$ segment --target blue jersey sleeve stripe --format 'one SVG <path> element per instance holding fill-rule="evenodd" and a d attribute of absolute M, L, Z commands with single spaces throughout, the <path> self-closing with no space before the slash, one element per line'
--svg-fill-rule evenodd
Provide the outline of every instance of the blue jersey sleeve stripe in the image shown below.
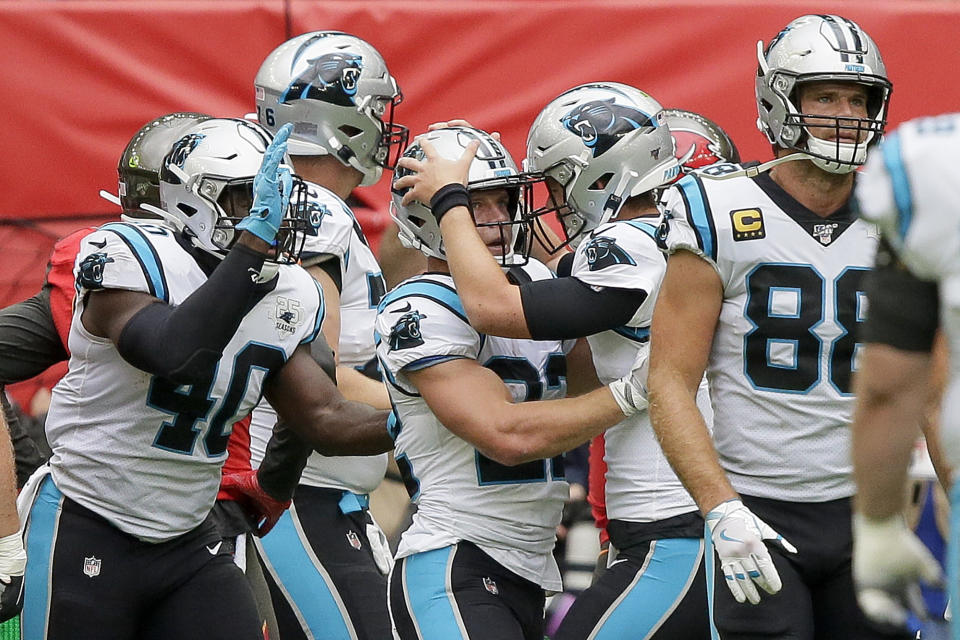
<path fill-rule="evenodd" d="M 427 356 L 414 361 L 404 366 L 402 370 L 409 371 L 418 371 L 445 362 L 464 358 L 466 356 L 443 354 L 441 355 L 437 355 Z"/>
<path fill-rule="evenodd" d="M 464 308 L 455 290 L 443 284 L 435 282 L 421 280 L 399 286 L 384 296 L 377 309 L 382 312 L 386 306 L 405 297 L 418 296 L 432 300 L 448 308 L 465 322 L 469 322 Z"/>
<path fill-rule="evenodd" d="M 131 225 L 120 223 L 110 223 L 100 228 L 117 234 L 131 250 L 138 261 L 143 271 L 152 296 L 169 303 L 168 288 L 159 257 L 153 245 L 147 239 L 139 229 Z"/>
<path fill-rule="evenodd" d="M 901 239 L 905 238 L 911 222 L 913 213 L 912 195 L 908 178 L 901 154 L 901 140 L 898 132 L 893 132 L 884 142 L 882 146 L 883 161 L 892 183 L 894 199 L 898 210 L 898 228 Z"/>
<path fill-rule="evenodd" d="M 319 282 L 311 278 L 311 279 L 317 290 L 318 294 L 318 307 L 312 332 L 305 338 L 301 342 L 301 344 L 306 344 L 311 343 L 317 338 L 321 331 L 323 321 L 325 317 L 325 304 L 322 286 L 321 286 Z"/>
<path fill-rule="evenodd" d="M 715 262 L 717 257 L 716 234 L 713 219 L 706 199 L 703 192 L 703 188 L 696 176 L 691 175 L 682 179 L 678 184 L 680 192 L 686 206 L 688 220 L 696 235 L 700 249 Z"/>
<path fill-rule="evenodd" d="M 651 238 L 651 239 L 656 240 L 657 227 L 648 223 L 634 219 L 626 221 L 630 226 L 643 232 Z"/>

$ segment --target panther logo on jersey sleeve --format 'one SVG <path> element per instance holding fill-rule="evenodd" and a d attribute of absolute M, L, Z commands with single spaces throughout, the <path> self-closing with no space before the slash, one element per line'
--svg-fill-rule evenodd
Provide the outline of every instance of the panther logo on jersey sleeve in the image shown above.
<path fill-rule="evenodd" d="M 417 310 L 413 310 L 405 313 L 399 319 L 396 324 L 392 327 L 389 338 L 390 350 L 400 350 L 420 346 L 424 344 L 420 328 L 420 320 L 428 317 Z M 409 303 L 407 307 L 409 310 Z"/>
<path fill-rule="evenodd" d="M 103 288 L 104 265 L 115 262 L 113 258 L 108 257 L 107 253 L 100 252 L 89 255 L 81 262 L 77 278 L 78 285 L 82 288 L 90 290 L 97 290 Z"/>
<path fill-rule="evenodd" d="M 591 101 L 578 106 L 563 117 L 560 121 L 564 127 L 581 138 L 584 144 L 593 151 L 593 157 L 600 156 L 613 146 L 620 137 L 629 132 L 645 126 L 652 126 L 650 116 L 632 107 L 615 104 L 613 98 Z"/>
<path fill-rule="evenodd" d="M 336 52 L 306 60 L 306 68 L 295 77 L 280 98 L 279 103 L 287 103 L 291 100 L 308 98 L 320 100 L 341 106 L 351 106 L 355 104 L 354 100 L 362 68 L 362 56 L 354 54 Z"/>
<path fill-rule="evenodd" d="M 590 239 L 585 249 L 589 271 L 597 271 L 616 264 L 636 265 L 636 263 L 626 251 L 617 244 L 614 238 L 607 236 L 596 236 Z"/>

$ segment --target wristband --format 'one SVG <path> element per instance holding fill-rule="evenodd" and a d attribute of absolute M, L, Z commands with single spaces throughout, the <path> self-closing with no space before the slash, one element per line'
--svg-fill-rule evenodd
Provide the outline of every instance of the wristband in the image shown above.
<path fill-rule="evenodd" d="M 430 204 L 430 208 L 439 226 L 439 224 L 442 218 L 450 209 L 459 206 L 465 206 L 472 213 L 470 197 L 467 189 L 464 185 L 457 183 L 451 183 L 440 188 L 431 199 Z"/>

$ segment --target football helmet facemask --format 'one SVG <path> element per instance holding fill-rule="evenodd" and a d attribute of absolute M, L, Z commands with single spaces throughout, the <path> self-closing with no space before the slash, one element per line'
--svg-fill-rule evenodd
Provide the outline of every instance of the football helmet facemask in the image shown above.
<path fill-rule="evenodd" d="M 556 180 L 563 188 L 566 204 L 558 203 L 537 212 L 542 213 L 557 209 L 567 240 L 552 251 L 568 244 L 576 248 L 583 235 L 616 216 L 625 200 L 673 182 L 680 175 L 680 167 L 674 155 L 674 143 L 666 126 L 662 106 L 650 96 L 630 86 L 617 83 L 590 83 L 573 88 L 554 99 L 543 109 L 531 127 L 528 135 L 525 168 Z"/>
<path fill-rule="evenodd" d="M 253 183 L 272 135 L 263 128 L 246 120 L 213 118 L 197 123 L 183 131 L 181 136 L 171 145 L 162 162 L 159 191 L 162 208 L 183 227 L 197 247 L 222 258 L 240 235 L 234 226 L 248 215 L 253 202 Z M 309 225 L 305 203 L 306 186 L 296 175 L 289 206 L 276 237 L 276 247 L 272 259 L 283 264 L 298 261 Z"/>
<path fill-rule="evenodd" d="M 267 56 L 256 75 L 255 87 L 258 122 L 272 133 L 287 122 L 295 125 L 288 144 L 289 155 L 334 155 L 343 164 L 354 168 L 363 174 L 362 185 L 367 186 L 378 182 L 384 168 L 393 169 L 408 140 L 409 129 L 394 122 L 394 109 L 404 99 L 397 82 L 390 74 L 383 59 L 375 48 L 360 38 L 337 31 L 319 31 L 300 35 L 284 43 Z"/>
<path fill-rule="evenodd" d="M 532 237 L 530 230 L 530 206 L 533 185 L 544 181 L 542 176 L 520 172 L 512 158 L 501 143 L 484 131 L 467 127 L 452 127 L 427 132 L 418 138 L 429 140 L 440 157 L 452 160 L 460 159 L 470 141 L 479 140 L 480 146 L 469 168 L 467 189 L 471 192 L 503 189 L 508 193 L 507 220 L 475 223 L 478 229 L 496 228 L 499 238 L 499 247 L 494 256 L 503 267 L 524 264 L 528 260 Z M 415 201 L 403 206 L 401 201 L 406 189 L 399 190 L 392 186 L 391 216 L 397 224 L 399 239 L 405 247 L 418 249 L 427 256 L 446 260 L 443 240 L 438 223 L 426 204 Z M 422 159 L 424 153 L 416 139 L 403 155 Z M 394 180 L 411 173 L 402 167 L 395 171 Z"/>
<path fill-rule="evenodd" d="M 762 41 L 757 43 L 758 70 L 756 80 L 756 97 L 759 115 L 757 126 L 775 146 L 804 152 L 819 168 L 832 173 L 848 173 L 864 163 L 868 146 L 878 142 L 883 133 L 892 86 L 887 77 L 885 66 L 874 41 L 854 21 L 835 15 L 804 15 L 792 21 L 765 48 Z M 837 117 L 802 113 L 799 108 L 798 85 L 809 82 L 841 82 L 862 84 L 867 90 L 867 118 Z M 818 138 L 810 134 L 808 127 L 831 127 L 835 129 L 834 141 Z M 856 137 L 856 142 L 841 142 L 841 132 L 852 132 Z"/>

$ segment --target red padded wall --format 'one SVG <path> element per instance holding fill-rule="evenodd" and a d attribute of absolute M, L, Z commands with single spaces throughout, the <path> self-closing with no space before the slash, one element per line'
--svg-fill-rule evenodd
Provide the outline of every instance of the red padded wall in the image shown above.
<path fill-rule="evenodd" d="M 516 157 L 522 156 L 527 126 L 546 102 L 568 87 L 594 80 L 621 81 L 644 89 L 665 105 L 702 111 L 730 131 L 746 159 L 768 159 L 770 149 L 755 127 L 756 111 L 753 94 L 757 39 L 767 40 L 792 18 L 807 12 L 838 12 L 859 22 L 879 43 L 895 86 L 890 114 L 891 125 L 917 115 L 960 109 L 960 83 L 952 82 L 946 72 L 960 67 L 960 48 L 952 44 L 960 28 L 960 3 L 925 0 L 827 0 L 815 3 L 786 0 L 765 5 L 749 0 L 579 0 L 285 0 L 63 0 L 56 2 L 10 0 L 0 3 L 0 83 L 4 104 L 0 160 L 0 306 L 30 296 L 41 283 L 46 255 L 56 235 L 115 214 L 114 208 L 96 195 L 100 188 L 115 190 L 115 162 L 127 141 L 142 124 L 163 113 L 179 110 L 203 111 L 220 116 L 238 116 L 253 110 L 252 78 L 265 55 L 288 36 L 314 29 L 340 29 L 367 39 L 381 51 L 406 95 L 397 118 L 418 133 L 430 122 L 459 116 L 483 128 L 500 131 Z M 359 215 L 374 244 L 386 219 L 387 183 L 357 192 L 370 208 Z"/>

